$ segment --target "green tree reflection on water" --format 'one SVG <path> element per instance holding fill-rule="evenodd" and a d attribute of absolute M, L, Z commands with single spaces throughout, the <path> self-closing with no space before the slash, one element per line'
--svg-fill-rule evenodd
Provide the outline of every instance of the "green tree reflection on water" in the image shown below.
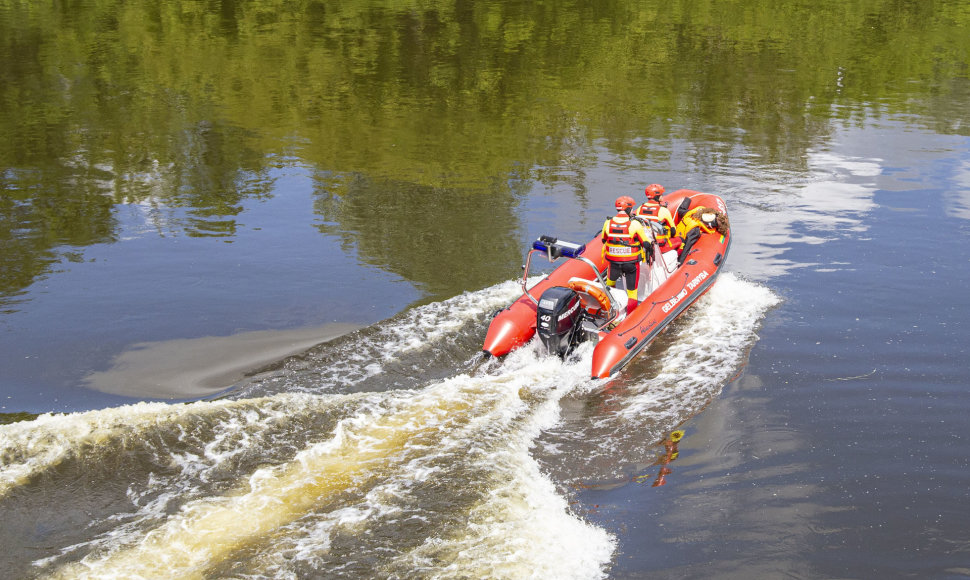
<path fill-rule="evenodd" d="M 825 139 L 834 122 L 864 122 L 864 110 L 916 113 L 936 131 L 967 133 L 970 63 L 970 10 L 964 2 L 884 0 L 774 2 L 769 0 L 560 2 L 380 1 L 90 1 L 41 3 L 0 0 L 0 304 L 9 303 L 73 247 L 116 240 L 116 204 L 149 203 L 172 212 L 172 222 L 189 236 L 233 237 L 244 200 L 273 195 L 272 168 L 287 163 L 306 165 L 319 175 L 316 207 L 323 232 L 337 235 L 363 259 L 433 289 L 440 271 L 456 270 L 467 259 L 482 260 L 481 277 L 504 271 L 521 256 L 510 235 L 518 226 L 516 208 L 529 183 L 562 180 L 560 168 L 584 165 L 582 151 L 596 142 L 618 153 L 647 159 L 665 153 L 651 150 L 649 141 L 676 135 L 728 151 L 738 143 L 770 163 L 799 166 L 807 148 Z M 469 241 L 460 252 L 444 221 L 462 222 L 461 235 Z M 404 244 L 410 252 L 389 259 Z"/>

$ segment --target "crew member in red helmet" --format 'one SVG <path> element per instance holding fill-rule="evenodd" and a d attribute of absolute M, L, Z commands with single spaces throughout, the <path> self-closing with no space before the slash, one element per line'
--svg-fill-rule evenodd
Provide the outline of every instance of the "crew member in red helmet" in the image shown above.
<path fill-rule="evenodd" d="M 620 196 L 615 203 L 617 214 L 605 222 L 602 230 L 603 254 L 609 264 L 607 284 L 614 287 L 618 278 L 623 275 L 628 298 L 627 305 L 627 314 L 633 311 L 638 304 L 637 291 L 641 262 L 653 259 L 653 237 L 640 222 L 631 218 L 635 202 L 630 196 Z"/>
<path fill-rule="evenodd" d="M 654 183 L 646 186 L 645 191 L 647 201 L 640 205 L 634 213 L 633 217 L 643 222 L 646 228 L 652 232 L 657 250 L 654 261 L 646 281 L 646 293 L 651 292 L 664 282 L 676 267 L 677 253 L 671 243 L 671 237 L 675 235 L 676 228 L 673 216 L 666 203 L 662 198 L 666 189 L 660 184 Z"/>
<path fill-rule="evenodd" d="M 655 224 L 655 237 L 658 245 L 663 246 L 675 230 L 675 226 L 673 216 L 662 199 L 665 189 L 661 184 L 650 184 L 645 189 L 647 200 L 638 207 L 634 215 L 648 222 Z"/>

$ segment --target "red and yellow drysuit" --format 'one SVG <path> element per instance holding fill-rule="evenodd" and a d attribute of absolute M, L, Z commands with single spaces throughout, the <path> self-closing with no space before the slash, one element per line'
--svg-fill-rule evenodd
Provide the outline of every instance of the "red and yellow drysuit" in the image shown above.
<path fill-rule="evenodd" d="M 621 273 L 625 279 L 626 291 L 628 296 L 627 313 L 631 312 L 637 305 L 637 288 L 640 264 L 647 255 L 645 249 L 651 242 L 652 238 L 639 221 L 631 219 L 625 211 L 621 211 L 614 217 L 605 221 L 602 231 L 602 238 L 604 242 L 603 255 L 609 263 L 607 285 L 614 286 Z"/>
<path fill-rule="evenodd" d="M 667 244 L 669 237 L 673 235 L 676 227 L 674 223 L 673 217 L 666 205 L 657 201 L 650 200 L 640 205 L 634 214 L 637 217 L 657 223 L 663 226 L 663 233 L 657 233 L 655 237 L 658 244 L 662 246 Z"/>

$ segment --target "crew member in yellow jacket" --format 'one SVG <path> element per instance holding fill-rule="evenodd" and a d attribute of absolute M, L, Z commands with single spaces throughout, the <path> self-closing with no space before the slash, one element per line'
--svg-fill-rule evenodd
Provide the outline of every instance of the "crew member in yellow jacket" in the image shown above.
<path fill-rule="evenodd" d="M 679 250 L 679 263 L 683 263 L 689 253 L 691 248 L 701 235 L 717 233 L 725 236 L 729 231 L 730 226 L 726 214 L 709 207 L 701 206 L 687 212 L 680 220 L 676 229 L 676 236 L 671 238 L 671 245 Z"/>

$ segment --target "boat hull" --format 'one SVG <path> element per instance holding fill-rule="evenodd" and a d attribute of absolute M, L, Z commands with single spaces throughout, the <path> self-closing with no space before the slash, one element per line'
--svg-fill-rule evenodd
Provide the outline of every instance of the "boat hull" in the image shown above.
<path fill-rule="evenodd" d="M 523 345 L 535 336 L 537 306 L 529 297 L 523 294 L 507 308 L 498 312 L 491 322 L 484 341 L 483 350 L 493 356 L 502 356 Z M 588 265 L 577 260 L 568 260 L 529 290 L 534 295 L 539 296 L 547 289 L 554 286 L 565 286 L 571 277 L 588 277 L 593 273 Z M 602 241 L 597 237 L 590 241 L 580 255 L 590 260 L 602 271 L 605 266 L 605 261 L 602 257 Z"/>
<path fill-rule="evenodd" d="M 591 374 L 592 378 L 606 378 L 620 371 L 715 283 L 730 248 L 731 232 L 727 234 L 704 234 L 689 250 L 681 265 L 661 284 L 642 300 L 635 310 L 629 314 L 612 330 L 600 333 L 592 357 Z M 524 294 L 511 305 L 497 314 L 490 324 L 483 347 L 484 351 L 495 356 L 503 355 L 531 340 L 536 330 L 536 304 Z M 590 277 L 591 267 L 577 260 L 567 260 L 529 291 L 538 297 L 546 289 L 553 286 L 564 286 L 572 276 Z M 674 213 L 684 198 L 690 198 L 690 209 L 701 206 L 714 207 L 726 214 L 725 204 L 719 196 L 688 190 L 678 190 L 663 198 Z M 602 243 L 598 236 L 588 243 L 583 254 L 603 272 L 608 265 L 601 255 Z"/>

